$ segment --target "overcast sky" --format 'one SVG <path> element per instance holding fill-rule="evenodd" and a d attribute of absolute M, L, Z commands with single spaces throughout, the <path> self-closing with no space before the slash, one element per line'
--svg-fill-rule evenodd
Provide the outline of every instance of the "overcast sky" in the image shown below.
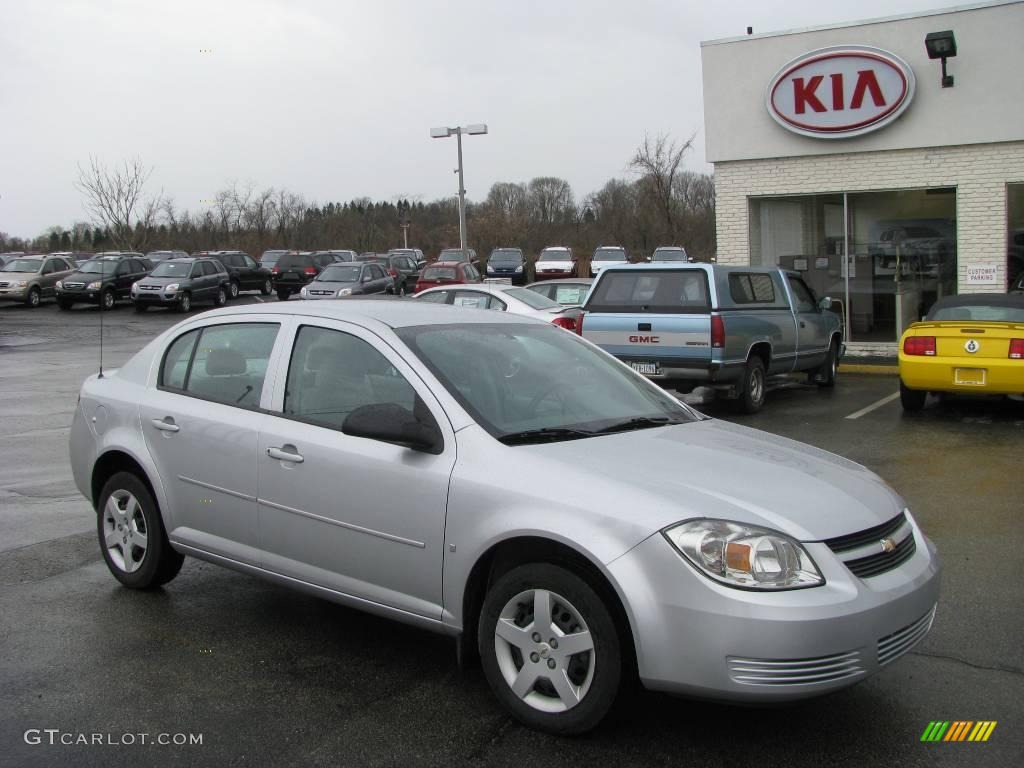
<path fill-rule="evenodd" d="M 856 3 L 752 0 L 510 0 L 403 0 L 3 0 L 0 7 L 0 232 L 32 237 L 51 225 L 87 220 L 72 180 L 91 154 L 111 163 L 135 156 L 154 168 L 150 186 L 193 210 L 232 180 L 285 188 L 324 203 L 362 196 L 389 200 L 401 195 L 429 200 L 455 193 L 455 139 L 430 140 L 430 127 L 485 122 L 491 134 L 464 140 L 468 197 L 481 200 L 494 181 L 525 181 L 544 174 L 566 178 L 580 197 L 624 173 L 627 160 L 646 132 L 697 137 L 687 167 L 705 171 L 699 41 L 742 35 L 748 25 L 765 32 L 948 7 L 951 0 L 860 0 Z"/>

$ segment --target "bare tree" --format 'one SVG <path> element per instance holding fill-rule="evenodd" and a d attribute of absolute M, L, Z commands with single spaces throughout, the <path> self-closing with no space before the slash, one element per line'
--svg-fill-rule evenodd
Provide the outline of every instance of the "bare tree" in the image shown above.
<path fill-rule="evenodd" d="M 152 173 L 152 167 L 146 168 L 138 158 L 125 160 L 122 167 L 109 167 L 97 158 L 90 156 L 89 164 L 85 169 L 79 164 L 79 174 L 75 186 L 84 197 L 84 206 L 96 224 L 102 226 L 117 247 L 123 249 L 140 250 L 144 248 L 159 212 L 162 196 L 145 198 L 145 185 Z"/>
<path fill-rule="evenodd" d="M 487 197 L 486 203 L 500 215 L 507 220 L 515 220 L 525 217 L 527 205 L 527 192 L 526 187 L 523 183 L 497 182 L 492 185 Z"/>
<path fill-rule="evenodd" d="M 527 187 L 528 200 L 531 217 L 539 224 L 552 224 L 570 222 L 574 220 L 575 208 L 573 192 L 568 182 L 558 177 L 538 177 L 531 180 Z"/>
<path fill-rule="evenodd" d="M 678 207 L 674 192 L 677 174 L 685 153 L 690 150 L 694 139 L 693 135 L 680 145 L 664 134 L 660 134 L 653 142 L 649 136 L 645 136 L 644 142 L 637 150 L 629 164 L 630 168 L 641 176 L 642 188 L 650 194 L 655 203 L 667 229 L 666 235 L 672 243 L 677 236 L 677 215 Z"/>

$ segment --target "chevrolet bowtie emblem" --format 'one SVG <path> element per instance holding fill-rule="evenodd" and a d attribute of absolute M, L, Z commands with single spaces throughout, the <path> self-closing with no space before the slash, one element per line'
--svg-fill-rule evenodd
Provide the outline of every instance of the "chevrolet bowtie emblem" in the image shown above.
<path fill-rule="evenodd" d="M 896 547 L 896 542 L 891 538 L 885 538 L 880 541 L 883 553 L 889 553 L 893 551 Z"/>

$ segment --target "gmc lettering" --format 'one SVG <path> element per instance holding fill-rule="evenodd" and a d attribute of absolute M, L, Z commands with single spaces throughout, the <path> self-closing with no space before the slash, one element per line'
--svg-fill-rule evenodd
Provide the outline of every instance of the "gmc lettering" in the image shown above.
<path fill-rule="evenodd" d="M 660 343 L 660 336 L 649 336 L 631 335 L 629 338 L 629 342 L 634 344 L 639 343 L 644 344 L 642 343 L 656 344 Z"/>

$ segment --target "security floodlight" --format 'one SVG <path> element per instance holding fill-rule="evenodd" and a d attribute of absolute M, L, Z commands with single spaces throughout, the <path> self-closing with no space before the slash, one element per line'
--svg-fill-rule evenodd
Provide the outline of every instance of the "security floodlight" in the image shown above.
<path fill-rule="evenodd" d="M 939 32 L 928 33 L 925 40 L 926 50 L 930 59 L 941 59 L 942 71 L 941 84 L 943 88 L 952 87 L 954 83 L 954 77 L 946 73 L 946 64 L 947 58 L 951 58 L 957 55 L 956 43 L 953 31 L 948 30 Z"/>
<path fill-rule="evenodd" d="M 451 135 L 451 129 L 444 127 L 439 127 L 430 129 L 430 136 L 433 138 L 443 138 L 447 137 Z"/>
<path fill-rule="evenodd" d="M 462 145 L 462 134 L 475 135 L 486 134 L 488 130 L 486 124 L 474 124 L 469 126 L 443 127 L 432 128 L 430 134 L 432 138 L 445 138 L 454 135 L 457 141 L 458 166 L 454 172 L 458 174 L 459 180 L 458 200 L 459 216 L 460 246 L 462 250 L 466 250 L 467 241 L 465 215 L 465 192 L 463 172 Z"/>
<path fill-rule="evenodd" d="M 488 129 L 486 124 L 472 124 L 474 125 L 469 125 L 464 129 L 467 134 L 473 135 L 488 134 Z"/>

